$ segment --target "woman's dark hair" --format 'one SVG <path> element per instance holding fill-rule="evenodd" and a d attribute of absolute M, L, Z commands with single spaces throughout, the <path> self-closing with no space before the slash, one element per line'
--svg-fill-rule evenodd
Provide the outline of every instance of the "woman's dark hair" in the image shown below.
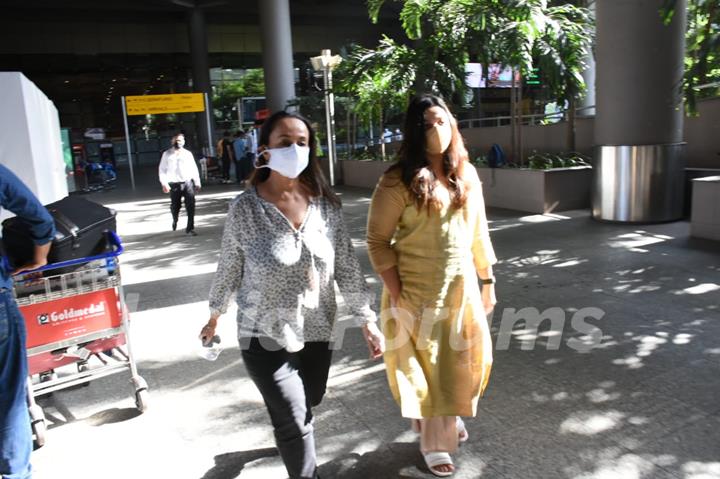
<path fill-rule="evenodd" d="M 443 155 L 443 170 L 448 180 L 452 207 L 461 208 L 467 202 L 468 188 L 463 175 L 468 158 L 468 154 L 461 136 L 457 127 L 457 123 L 446 104 L 441 98 L 430 94 L 425 94 L 414 97 L 410 102 L 405 116 L 403 132 L 403 140 L 398 152 L 398 161 L 387 172 L 399 170 L 402 181 L 415 198 L 416 206 L 420 209 L 425 208 L 438 210 L 442 208 L 442 204 L 435 194 L 435 176 L 431 169 L 426 154 L 425 118 L 424 114 L 427 109 L 437 106 L 445 110 L 449 116 L 452 133 L 450 145 Z"/>
<path fill-rule="evenodd" d="M 258 140 L 258 145 L 268 147 L 270 140 L 270 135 L 280 121 L 284 119 L 295 119 L 304 123 L 308 130 L 309 134 L 309 164 L 299 176 L 300 183 L 315 197 L 323 197 L 329 200 L 332 205 L 340 206 L 340 200 L 334 192 L 327 181 L 317 158 L 316 147 L 317 149 L 317 136 L 309 121 L 299 114 L 283 111 L 278 111 L 264 121 Z M 251 185 L 255 186 L 266 181 L 270 175 L 270 168 L 256 168 L 253 173 L 249 181 Z"/>

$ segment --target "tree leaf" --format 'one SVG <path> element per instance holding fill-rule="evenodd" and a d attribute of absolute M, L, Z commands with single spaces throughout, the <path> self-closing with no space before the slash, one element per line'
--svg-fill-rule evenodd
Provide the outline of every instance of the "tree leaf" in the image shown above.
<path fill-rule="evenodd" d="M 422 23 L 423 17 L 427 11 L 428 5 L 430 2 L 427 0 L 406 0 L 400 14 L 400 18 L 405 32 L 409 39 L 414 40 L 420 39 L 422 36 Z"/>
<path fill-rule="evenodd" d="M 379 16 L 379 13 L 384 3 L 384 0 L 367 0 L 367 4 L 368 12 L 370 19 L 372 23 L 377 24 Z"/>

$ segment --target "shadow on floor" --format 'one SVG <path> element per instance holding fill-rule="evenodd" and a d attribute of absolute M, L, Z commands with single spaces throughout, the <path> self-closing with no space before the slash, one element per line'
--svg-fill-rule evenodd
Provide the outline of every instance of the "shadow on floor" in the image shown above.
<path fill-rule="evenodd" d="M 401 479 L 434 477 L 427 469 L 423 462 L 416 443 L 400 443 L 396 442 L 386 444 L 380 449 L 362 454 L 352 453 L 346 454 L 319 466 L 319 474 L 324 479 L 342 478 L 347 479 Z"/>
<path fill-rule="evenodd" d="M 253 450 L 228 453 L 215 456 L 215 466 L 206 472 L 201 479 L 233 479 L 239 476 L 245 465 L 256 460 L 269 457 L 277 456 L 278 452 L 276 448 L 263 448 Z"/>

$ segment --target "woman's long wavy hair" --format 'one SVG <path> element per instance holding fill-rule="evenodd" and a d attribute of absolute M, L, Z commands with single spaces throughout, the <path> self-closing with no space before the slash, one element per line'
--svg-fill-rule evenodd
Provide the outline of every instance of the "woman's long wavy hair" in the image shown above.
<path fill-rule="evenodd" d="M 441 98 L 430 94 L 424 94 L 414 97 L 410 102 L 404 119 L 403 139 L 398 154 L 399 160 L 388 171 L 399 170 L 402 181 L 414 197 L 417 209 L 440 210 L 443 206 L 435 191 L 436 187 L 436 178 L 430 166 L 426 152 L 425 120 L 424 114 L 427 109 L 437 106 L 445 110 L 449 117 L 452 134 L 450 145 L 443 155 L 443 170 L 448 180 L 448 186 L 451 197 L 451 206 L 457 209 L 461 208 L 465 205 L 468 195 L 468 186 L 463 175 L 468 158 L 468 153 L 458 129 L 456 121 L 446 104 Z"/>
<path fill-rule="evenodd" d="M 258 145 L 268 147 L 271 134 L 280 121 L 287 118 L 296 119 L 304 123 L 309 132 L 308 145 L 310 150 L 309 155 L 309 164 L 299 176 L 299 181 L 313 197 L 325 197 L 335 206 L 340 206 L 340 201 L 326 179 L 317 156 L 317 136 L 309 121 L 304 117 L 298 114 L 284 111 L 278 111 L 269 117 L 263 124 L 258 141 Z M 251 185 L 255 186 L 266 181 L 269 177 L 271 172 L 270 168 L 255 168 L 249 181 Z M 264 157 L 257 159 L 261 164 L 265 162 Z"/>

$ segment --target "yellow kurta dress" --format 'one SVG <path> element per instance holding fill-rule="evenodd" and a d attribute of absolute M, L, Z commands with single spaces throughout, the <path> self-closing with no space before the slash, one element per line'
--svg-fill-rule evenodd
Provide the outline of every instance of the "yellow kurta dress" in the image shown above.
<path fill-rule="evenodd" d="M 388 291 L 384 288 L 381 304 L 381 321 L 387 344 L 384 358 L 390 388 L 405 418 L 424 418 L 442 416 L 475 416 L 478 400 L 488 381 L 492 363 L 492 346 L 489 328 L 484 311 L 477 271 L 495 263 L 496 259 L 490 240 L 480 180 L 474 168 L 467 163 L 464 172 L 470 185 L 468 200 L 462 210 L 449 207 L 439 211 L 418 210 L 408 190 L 400 179 L 397 169 L 382 176 L 374 192 L 368 218 L 368 250 L 374 269 L 379 273 L 397 265 L 403 290 L 395 308 L 391 308 Z"/>

